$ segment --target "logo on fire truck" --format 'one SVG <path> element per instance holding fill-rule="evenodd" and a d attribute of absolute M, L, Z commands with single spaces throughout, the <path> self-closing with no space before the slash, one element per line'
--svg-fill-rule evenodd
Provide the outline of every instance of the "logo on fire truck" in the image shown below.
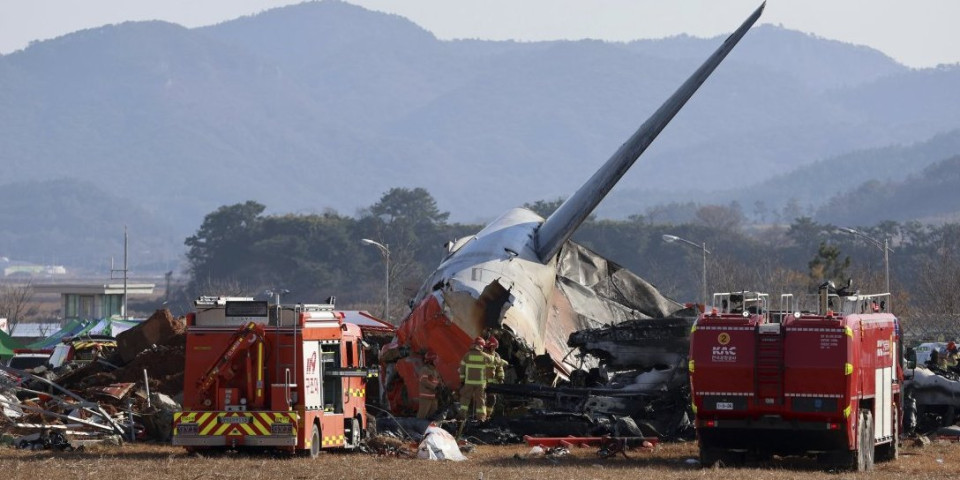
<path fill-rule="evenodd" d="M 311 356 L 307 359 L 306 364 L 306 373 L 311 374 L 315 372 L 317 368 L 317 364 L 318 356 L 316 351 L 314 351 Z"/>
<path fill-rule="evenodd" d="M 890 340 L 877 340 L 877 357 L 891 356 L 891 344 Z"/>
<path fill-rule="evenodd" d="M 729 363 L 736 362 L 737 358 L 737 346 L 729 346 L 731 339 L 730 335 L 726 332 L 721 332 L 717 338 L 717 342 L 721 345 L 712 347 L 711 361 L 717 363 Z"/>

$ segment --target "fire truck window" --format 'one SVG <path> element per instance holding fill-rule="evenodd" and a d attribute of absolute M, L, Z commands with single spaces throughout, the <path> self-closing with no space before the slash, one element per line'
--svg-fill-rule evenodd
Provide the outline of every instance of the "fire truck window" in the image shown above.
<path fill-rule="evenodd" d="M 354 343 L 351 341 L 346 342 L 346 365 L 351 367 L 355 366 L 354 357 Z"/>
<path fill-rule="evenodd" d="M 325 411 L 335 413 L 343 413 L 343 385 L 344 381 L 343 377 L 332 375 L 327 375 L 322 378 L 323 386 L 323 398 Z M 323 368 L 325 372 L 341 368 L 341 351 L 339 345 L 332 345 L 322 347 L 322 357 L 325 364 Z"/>

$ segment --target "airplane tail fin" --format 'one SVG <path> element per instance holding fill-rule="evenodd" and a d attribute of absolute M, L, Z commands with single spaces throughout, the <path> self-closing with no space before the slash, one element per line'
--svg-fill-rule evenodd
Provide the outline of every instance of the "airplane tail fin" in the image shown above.
<path fill-rule="evenodd" d="M 593 211 L 600 202 L 659 134 L 751 27 L 760 16 L 765 6 L 765 1 L 723 43 L 661 106 L 611 157 L 598 171 L 570 197 L 542 224 L 537 233 L 536 248 L 540 259 L 545 262 L 557 254 L 562 246 L 579 226 Z"/>

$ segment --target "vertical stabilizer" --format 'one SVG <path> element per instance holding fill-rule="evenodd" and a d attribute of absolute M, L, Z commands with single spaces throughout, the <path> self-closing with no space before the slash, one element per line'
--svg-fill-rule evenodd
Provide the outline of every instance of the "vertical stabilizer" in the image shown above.
<path fill-rule="evenodd" d="M 561 247 L 579 226 L 593 211 L 596 207 L 706 79 L 746 33 L 760 16 L 765 6 L 765 1 L 679 88 L 612 156 L 596 173 L 556 210 L 542 225 L 537 232 L 536 249 L 540 259 L 545 262 L 557 254 Z"/>

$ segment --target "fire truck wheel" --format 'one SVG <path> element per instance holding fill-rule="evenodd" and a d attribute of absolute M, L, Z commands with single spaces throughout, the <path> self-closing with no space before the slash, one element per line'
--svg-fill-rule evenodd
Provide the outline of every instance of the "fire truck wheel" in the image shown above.
<path fill-rule="evenodd" d="M 357 418 L 352 418 L 347 421 L 349 432 L 348 442 L 346 446 L 347 449 L 353 449 L 358 448 L 361 440 L 360 423 Z"/>
<path fill-rule="evenodd" d="M 876 461 L 892 461 L 899 458 L 899 422 L 897 409 L 894 407 L 892 417 L 892 439 L 890 443 L 884 444 L 876 447 Z"/>
<path fill-rule="evenodd" d="M 869 471 L 873 469 L 874 451 L 874 430 L 872 414 L 869 410 L 861 409 L 858 424 L 858 434 L 857 459 L 855 467 L 856 471 Z"/>
<path fill-rule="evenodd" d="M 741 465 L 745 462 L 745 456 L 744 452 L 730 451 L 718 448 L 700 448 L 700 460 L 701 466 L 705 468 L 712 467 L 716 464 L 725 467 L 731 467 Z"/>
<path fill-rule="evenodd" d="M 700 452 L 700 462 L 702 467 L 707 468 L 712 466 L 720 461 L 721 451 L 718 449 L 701 447 Z"/>
<path fill-rule="evenodd" d="M 321 440 L 320 427 L 314 423 L 312 433 L 312 437 L 310 451 L 310 457 L 315 458 L 319 455 L 321 448 Z"/>

